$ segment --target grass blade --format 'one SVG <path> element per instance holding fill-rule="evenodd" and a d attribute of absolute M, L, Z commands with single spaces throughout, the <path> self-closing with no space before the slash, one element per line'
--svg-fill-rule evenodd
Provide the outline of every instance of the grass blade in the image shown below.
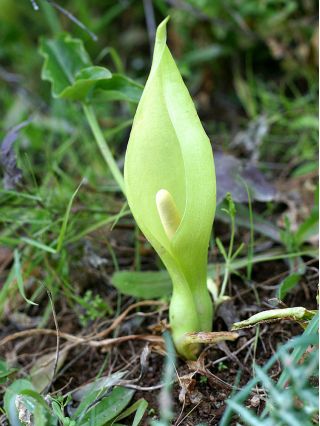
<path fill-rule="evenodd" d="M 56 252 L 60 252 L 64 241 L 68 223 L 71 210 L 73 202 L 79 190 L 82 185 L 83 181 L 81 181 L 79 185 L 71 197 L 66 210 L 63 221 L 60 231 L 58 239 L 57 244 Z"/>
<path fill-rule="evenodd" d="M 33 305 L 37 305 L 38 304 L 34 302 L 27 298 L 25 293 L 23 279 L 21 272 L 21 267 L 20 256 L 18 250 L 14 250 L 14 263 L 13 267 L 14 271 L 14 278 L 16 279 L 19 291 L 24 300 L 29 304 Z"/>

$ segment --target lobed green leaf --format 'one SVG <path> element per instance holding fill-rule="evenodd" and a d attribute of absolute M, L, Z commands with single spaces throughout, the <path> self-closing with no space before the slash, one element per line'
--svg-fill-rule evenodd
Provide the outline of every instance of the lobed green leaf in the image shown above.
<path fill-rule="evenodd" d="M 138 102 L 140 98 L 142 90 L 141 86 L 125 76 L 120 74 L 113 74 L 106 68 L 99 66 L 93 66 L 81 40 L 73 38 L 70 35 L 62 33 L 55 39 L 42 38 L 40 42 L 40 53 L 45 59 L 42 71 L 42 78 L 51 82 L 52 86 L 52 93 L 53 97 L 71 100 L 85 101 L 90 99 L 99 92 L 104 92 L 104 96 L 109 100 L 125 100 L 131 102 Z"/>

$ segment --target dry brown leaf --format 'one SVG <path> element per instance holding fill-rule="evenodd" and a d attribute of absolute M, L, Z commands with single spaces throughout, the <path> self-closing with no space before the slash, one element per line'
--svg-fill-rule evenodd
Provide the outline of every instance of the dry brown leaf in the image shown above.
<path fill-rule="evenodd" d="M 197 373 L 195 372 L 179 377 L 180 390 L 179 395 L 179 400 L 181 403 L 185 403 L 187 395 L 191 395 L 189 394 L 195 389 L 196 381 L 193 377 Z"/>
<path fill-rule="evenodd" d="M 234 332 L 223 331 L 221 332 L 203 332 L 191 333 L 187 333 L 186 336 L 187 341 L 191 343 L 208 344 L 215 344 L 222 341 L 229 340 L 227 341 L 232 341 L 236 340 L 239 336 L 239 334 Z"/>
<path fill-rule="evenodd" d="M 225 382 L 217 376 L 212 373 L 206 368 L 205 364 L 205 360 L 206 352 L 202 352 L 196 361 L 188 361 L 187 364 L 190 369 L 194 371 L 194 374 L 197 373 L 206 377 L 207 377 L 210 384 L 215 387 L 217 385 L 225 389 L 233 389 L 233 386 L 232 386 Z"/>
<path fill-rule="evenodd" d="M 35 388 L 39 393 L 43 391 L 51 382 L 53 378 L 54 371 L 56 364 L 56 352 L 47 354 L 37 359 L 33 365 L 30 371 L 30 375 L 31 381 Z M 60 351 L 56 369 L 57 371 L 61 368 L 65 361 L 68 354 L 69 349 L 68 347 L 61 351 Z"/>

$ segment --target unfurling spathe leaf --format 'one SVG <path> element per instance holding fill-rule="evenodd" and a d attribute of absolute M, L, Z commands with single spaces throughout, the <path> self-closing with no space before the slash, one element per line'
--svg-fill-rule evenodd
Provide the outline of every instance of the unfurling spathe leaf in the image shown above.
<path fill-rule="evenodd" d="M 213 158 L 210 142 L 201 124 L 191 98 L 168 48 L 166 44 L 166 19 L 158 27 L 151 71 L 136 112 L 125 159 L 125 181 L 127 198 L 132 212 L 140 228 L 158 253 L 169 272 L 173 283 L 173 294 L 170 307 L 170 321 L 174 340 L 179 353 L 188 358 L 195 356 L 199 346 L 186 346 L 185 333 L 211 330 L 213 314 L 212 302 L 206 287 L 207 255 L 209 241 L 215 209 L 215 178 Z"/>

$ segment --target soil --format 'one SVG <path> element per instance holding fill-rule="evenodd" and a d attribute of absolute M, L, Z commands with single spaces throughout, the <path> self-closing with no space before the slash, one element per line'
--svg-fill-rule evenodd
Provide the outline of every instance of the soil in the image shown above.
<path fill-rule="evenodd" d="M 182 360 L 177 360 L 175 381 L 173 385 L 173 395 L 174 425 L 218 425 L 225 409 L 226 401 L 233 390 L 239 371 L 242 377 L 236 387 L 242 387 L 252 376 L 254 362 L 261 366 L 273 354 L 278 346 L 302 331 L 300 325 L 289 321 L 280 321 L 261 325 L 259 329 L 253 328 L 240 331 L 238 340 L 204 348 L 202 358 L 207 374 L 196 373 L 193 366 Z M 139 378 L 141 371 L 141 356 L 147 343 L 139 340 L 130 340 L 122 344 L 105 349 L 79 345 L 70 348 L 62 366 L 50 387 L 50 393 L 66 393 L 93 380 L 98 374 L 107 375 L 119 371 L 127 371 L 126 380 Z M 253 266 L 252 282 L 247 283 L 235 275 L 231 278 L 229 290 L 230 300 L 221 306 L 216 313 L 214 331 L 228 330 L 233 322 L 244 319 L 260 310 L 278 306 L 274 301 L 277 285 L 286 275 L 288 267 L 283 260 Z M 75 253 L 75 266 L 72 272 L 74 289 L 79 294 L 84 294 L 85 290 L 90 289 L 104 298 L 115 312 L 122 312 L 137 300 L 123 295 L 120 300 L 116 291 L 110 284 L 110 276 L 114 270 L 111 257 L 101 239 L 93 237 L 89 239 L 90 249 L 88 255 L 88 242 L 68 248 Z M 164 363 L 163 348 L 159 343 L 149 343 L 149 356 L 145 364 L 144 373 L 140 379 L 131 383 L 138 386 L 133 401 L 144 397 L 149 403 L 143 424 L 148 425 L 151 419 L 158 419 L 160 388 L 152 389 L 161 383 Z M 39 356 L 56 351 L 56 340 L 54 336 L 37 335 L 11 341 L 1 348 L 1 355 L 28 372 Z M 127 334 L 160 335 L 167 321 L 167 310 L 154 306 L 139 308 L 128 315 L 110 337 L 123 336 Z M 109 326 L 112 321 L 93 321 L 83 328 L 79 323 L 79 307 L 68 305 L 65 298 L 61 297 L 54 302 L 60 331 L 78 336 L 99 332 Z M 303 258 L 307 264 L 306 272 L 301 284 L 286 298 L 287 306 L 302 306 L 315 310 L 317 286 L 317 271 L 311 258 Z M 121 225 L 108 236 L 119 259 L 119 268 L 128 269 L 134 264 L 134 251 L 130 245 L 133 231 L 129 226 Z M 148 244 L 141 237 L 141 269 L 156 269 L 156 259 Z M 17 325 L 9 315 L 1 331 L 1 338 L 21 330 L 21 324 Z M 264 395 L 252 393 L 246 404 L 260 413 L 264 406 Z M 106 261 L 103 266 L 93 267 L 89 257 L 95 252 Z M 41 306 L 27 310 L 28 317 L 39 318 L 43 312 Z M 275 381 L 281 372 L 279 365 L 275 365 L 270 375 Z M 70 343 L 61 339 L 60 352 Z M 66 416 L 72 412 L 72 404 L 66 407 Z M 130 426 L 132 417 L 121 421 Z M 52 320 L 46 326 L 54 330 L 54 324 Z"/>

